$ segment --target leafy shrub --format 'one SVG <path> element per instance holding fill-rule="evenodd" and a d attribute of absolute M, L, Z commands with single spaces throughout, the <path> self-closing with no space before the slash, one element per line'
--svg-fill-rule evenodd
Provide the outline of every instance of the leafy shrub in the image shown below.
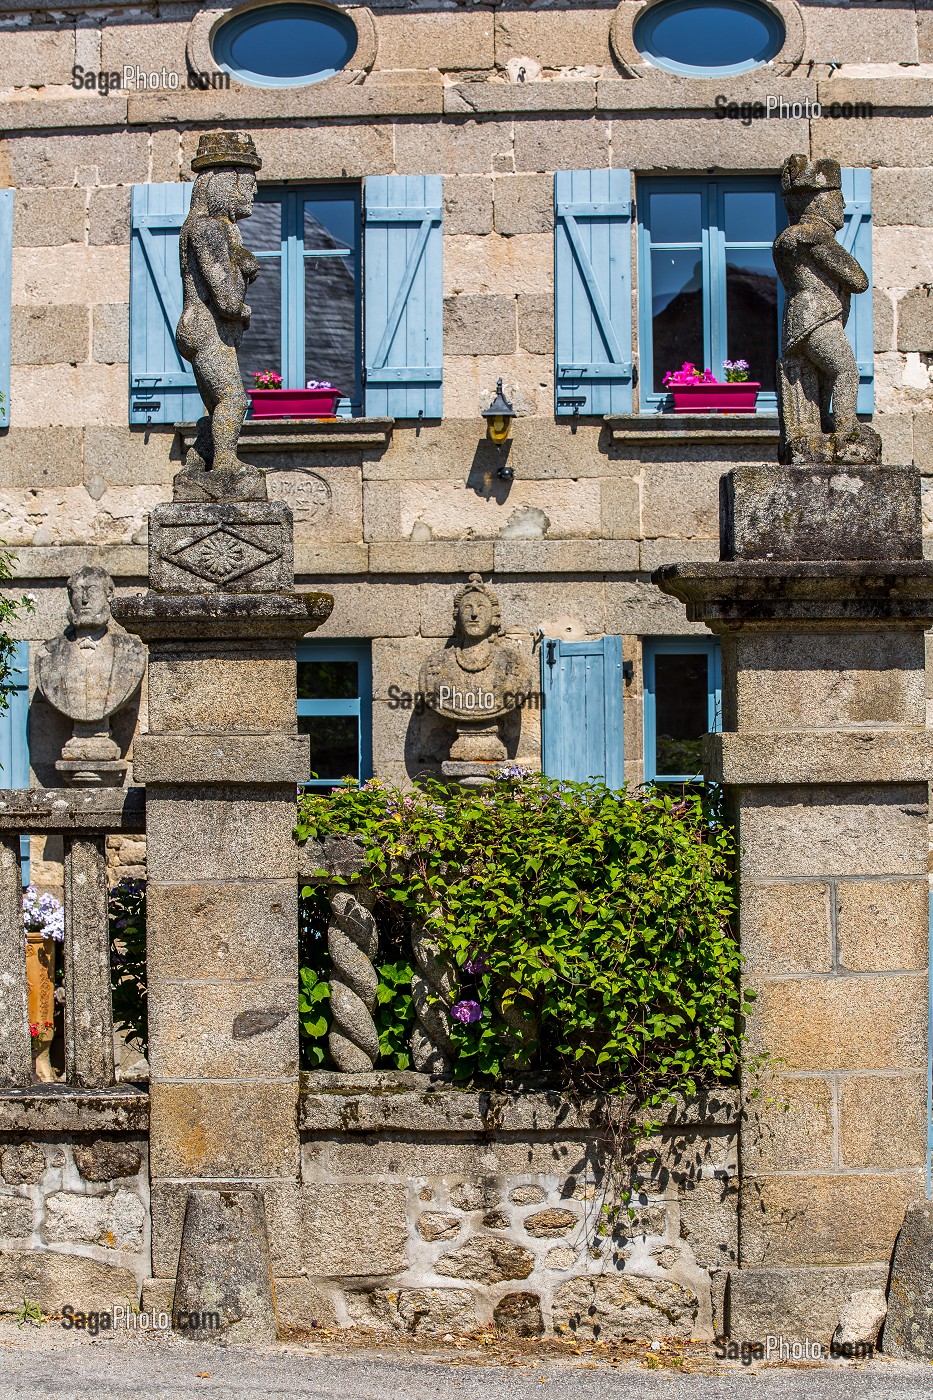
<path fill-rule="evenodd" d="M 356 833 L 365 845 L 368 876 L 398 920 L 425 922 L 457 968 L 460 989 L 453 1010 L 457 1078 L 497 1079 L 508 1070 L 542 1069 L 583 1086 L 627 1087 L 644 1099 L 657 1092 L 694 1092 L 698 1082 L 735 1078 L 741 1045 L 740 953 L 729 923 L 733 910 L 733 835 L 704 795 L 675 796 L 654 788 L 632 796 L 597 785 L 561 783 L 536 774 L 472 792 L 432 783 L 410 793 L 376 783 L 300 798 L 297 840 Z"/>

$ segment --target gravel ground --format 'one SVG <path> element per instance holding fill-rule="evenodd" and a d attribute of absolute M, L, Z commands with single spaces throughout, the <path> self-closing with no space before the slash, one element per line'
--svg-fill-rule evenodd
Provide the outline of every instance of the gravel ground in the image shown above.
<path fill-rule="evenodd" d="M 630 1348 L 627 1356 L 598 1349 L 543 1348 L 476 1345 L 420 1346 L 361 1338 L 308 1338 L 263 1349 L 222 1348 L 208 1343 L 190 1343 L 162 1333 L 139 1336 L 111 1335 L 93 1340 L 48 1321 L 37 1327 L 0 1322 L 0 1396 L 51 1400 L 185 1400 L 189 1397 L 305 1397 L 310 1400 L 525 1400 L 549 1394 L 562 1400 L 832 1400 L 914 1400 L 933 1395 L 933 1366 L 875 1358 L 867 1363 L 831 1362 L 795 1366 L 720 1364 L 706 1348 L 664 1349 L 659 1356 L 643 1348 Z"/>

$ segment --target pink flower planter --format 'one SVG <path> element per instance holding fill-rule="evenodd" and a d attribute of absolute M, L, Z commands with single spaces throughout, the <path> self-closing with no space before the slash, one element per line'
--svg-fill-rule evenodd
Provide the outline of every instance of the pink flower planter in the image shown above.
<path fill-rule="evenodd" d="M 255 419 L 264 418 L 325 418 L 334 417 L 340 396 L 340 390 L 308 389 L 253 389 L 247 391 L 251 402 L 251 417 Z"/>
<path fill-rule="evenodd" d="M 675 413 L 701 414 L 706 413 L 755 413 L 757 395 L 760 388 L 760 382 L 744 382 L 703 383 L 672 385 L 669 390 L 673 397 Z"/>

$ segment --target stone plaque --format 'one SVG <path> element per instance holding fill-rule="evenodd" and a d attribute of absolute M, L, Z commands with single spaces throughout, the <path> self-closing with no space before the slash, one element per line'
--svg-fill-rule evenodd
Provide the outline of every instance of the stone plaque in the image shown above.
<path fill-rule="evenodd" d="M 323 477 L 310 470 L 297 470 L 273 474 L 267 479 L 271 497 L 286 502 L 292 512 L 294 520 L 320 524 L 329 519 L 333 512 L 333 495 L 330 485 Z"/>
<path fill-rule="evenodd" d="M 233 592 L 289 592 L 294 585 L 291 511 L 283 502 L 256 502 L 235 503 L 176 503 L 157 507 L 150 516 L 149 566 L 150 586 L 155 591 L 173 593 Z"/>

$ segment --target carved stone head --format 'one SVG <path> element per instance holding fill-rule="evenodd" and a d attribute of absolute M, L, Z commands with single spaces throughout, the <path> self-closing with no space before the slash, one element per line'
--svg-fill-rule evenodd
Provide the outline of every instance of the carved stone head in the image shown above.
<path fill-rule="evenodd" d="M 841 189 L 841 170 L 838 162 L 830 158 L 824 158 L 813 161 L 803 154 L 795 154 L 787 158 L 782 166 L 781 181 L 782 197 L 789 216 L 796 223 L 807 212 L 823 218 L 838 230 L 844 226 L 844 201 Z"/>
<path fill-rule="evenodd" d="M 111 578 L 105 570 L 94 566 L 85 566 L 70 577 L 67 584 L 69 599 L 67 617 L 69 624 L 77 630 L 102 630 L 107 628 L 111 620 L 111 601 L 114 595 L 114 586 Z"/>
<path fill-rule="evenodd" d="M 469 642 L 498 637 L 501 630 L 501 612 L 497 596 L 492 589 L 484 584 L 480 573 L 471 573 L 467 583 L 455 593 L 453 608 L 454 626 L 458 641 Z"/>

